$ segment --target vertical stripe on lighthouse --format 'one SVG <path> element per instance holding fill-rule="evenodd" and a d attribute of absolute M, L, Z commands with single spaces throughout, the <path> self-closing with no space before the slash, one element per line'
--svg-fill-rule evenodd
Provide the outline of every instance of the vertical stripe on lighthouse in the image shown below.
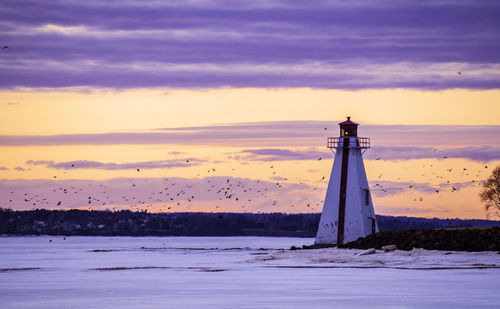
<path fill-rule="evenodd" d="M 346 191 L 347 184 L 348 166 L 350 139 L 344 136 L 343 141 L 342 165 L 341 168 L 340 191 L 339 202 L 339 211 L 338 220 L 339 218 L 338 226 L 337 241 L 337 245 L 343 244 L 344 237 L 345 215 Z"/>

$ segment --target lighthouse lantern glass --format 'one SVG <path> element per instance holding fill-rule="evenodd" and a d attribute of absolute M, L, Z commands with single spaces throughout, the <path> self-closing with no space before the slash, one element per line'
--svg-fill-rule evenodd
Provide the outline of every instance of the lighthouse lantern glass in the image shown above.
<path fill-rule="evenodd" d="M 341 129 L 341 136 L 347 136 L 356 137 L 357 135 L 357 128 L 356 126 L 352 126 L 346 127 L 348 126 L 342 126 Z"/>
<path fill-rule="evenodd" d="M 347 120 L 343 122 L 339 123 L 340 129 L 340 136 L 343 137 L 357 137 L 357 132 L 358 124 L 350 120 L 350 117 L 347 117 Z"/>

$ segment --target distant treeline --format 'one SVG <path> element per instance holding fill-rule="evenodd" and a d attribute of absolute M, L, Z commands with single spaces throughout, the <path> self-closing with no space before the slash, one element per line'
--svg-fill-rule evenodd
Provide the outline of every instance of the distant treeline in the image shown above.
<path fill-rule="evenodd" d="M 179 213 L 157 213 L 135 212 L 124 210 L 115 212 L 107 211 L 70 210 L 64 211 L 39 209 L 27 211 L 16 211 L 0 208 L 0 234 L 23 235 L 33 234 L 62 235 L 115 236 L 262 236 L 282 236 L 311 237 L 315 236 L 320 217 L 320 213 L 300 214 L 266 213 L 197 213 L 193 212 Z M 439 228 L 489 227 L 500 227 L 500 221 L 448 219 L 386 216 L 377 215 L 378 224 L 381 231 L 434 229 Z"/>

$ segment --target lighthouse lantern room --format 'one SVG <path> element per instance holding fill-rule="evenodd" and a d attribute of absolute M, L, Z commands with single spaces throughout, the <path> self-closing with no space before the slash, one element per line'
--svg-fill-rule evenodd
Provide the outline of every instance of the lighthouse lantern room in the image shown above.
<path fill-rule="evenodd" d="M 334 161 L 316 237 L 315 244 L 343 244 L 378 231 L 374 210 L 363 161 L 362 155 L 370 146 L 370 138 L 357 137 L 358 124 L 352 121 L 348 116 L 346 121 L 340 123 L 340 137 L 328 137 L 327 145 L 335 154 Z"/>

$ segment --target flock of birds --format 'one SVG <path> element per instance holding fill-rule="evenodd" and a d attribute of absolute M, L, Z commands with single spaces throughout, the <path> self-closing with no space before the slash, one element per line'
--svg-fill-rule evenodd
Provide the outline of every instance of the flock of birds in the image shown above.
<path fill-rule="evenodd" d="M 124 209 L 139 211 L 165 212 L 187 210 L 199 201 L 211 201 L 216 212 L 224 205 L 231 209 L 240 208 L 250 210 L 257 204 L 273 211 L 283 211 L 286 207 L 304 210 L 320 211 L 323 201 L 314 201 L 303 199 L 300 205 L 295 205 L 288 202 L 283 202 L 290 190 L 282 190 L 289 185 L 297 182 L 288 182 L 288 178 L 277 175 L 277 168 L 273 165 L 269 165 L 269 180 L 254 180 L 244 179 L 223 175 L 215 175 L 217 170 L 213 167 L 207 170 L 207 176 L 201 179 L 198 173 L 198 178 L 191 180 L 179 178 L 137 178 L 125 183 L 115 184 L 102 184 L 97 181 L 87 183 L 86 186 L 81 183 L 63 186 L 67 182 L 55 180 L 51 195 L 40 193 L 34 195 L 24 191 L 22 198 L 26 208 L 50 208 L 55 207 L 65 209 L 74 207 L 75 203 L 79 204 L 79 209 L 85 206 L 90 210 L 97 208 L 102 209 L 111 207 L 112 211 Z M 428 170 L 431 176 L 440 183 L 436 184 L 416 183 L 412 180 L 404 182 L 399 177 L 397 181 L 405 185 L 396 187 L 385 186 L 385 183 L 395 183 L 383 180 L 383 173 L 378 176 L 375 184 L 371 186 L 370 191 L 375 192 L 380 191 L 387 192 L 397 190 L 440 194 L 444 191 L 456 192 L 464 185 L 481 185 L 482 171 L 472 171 L 468 168 L 464 167 L 459 170 L 452 168 L 445 169 L 445 174 L 440 173 L 438 168 L 433 165 L 422 165 L 422 171 Z M 470 177 L 471 181 L 463 182 L 454 182 L 447 180 L 445 176 L 465 178 Z M 20 201 L 13 198 L 18 195 L 13 189 L 10 193 L 9 204 L 14 205 Z M 424 202 L 424 194 L 413 198 L 413 202 Z M 325 183 L 327 177 L 323 176 L 316 183 Z M 321 187 L 313 185 L 311 189 L 316 190 Z M 135 173 L 141 173 L 141 169 L 137 168 Z M 316 160 L 321 161 L 322 156 Z M 301 185 L 305 183 L 296 181 Z"/>
<path fill-rule="evenodd" d="M 421 176 L 426 177 L 430 176 L 440 182 L 436 184 L 416 184 L 412 179 L 406 186 L 392 187 L 384 187 L 381 183 L 376 183 L 372 186 L 371 191 L 381 191 L 386 192 L 391 191 L 412 190 L 416 192 L 428 192 L 438 194 L 439 198 L 444 191 L 452 192 L 456 192 L 463 186 L 481 186 L 484 178 L 483 172 L 482 170 L 478 170 L 473 173 L 470 168 L 462 167 L 459 169 L 449 168 L 445 169 L 445 174 L 438 173 L 434 165 L 431 164 L 427 166 L 430 170 L 430 175 L 422 174 Z M 461 182 L 453 182 L 446 178 L 452 178 L 457 176 L 461 178 L 466 177 L 472 180 Z M 421 195 L 412 199 L 415 202 L 423 202 L 425 198 Z M 426 165 L 422 165 L 422 170 L 426 169 Z M 488 165 L 484 165 L 484 169 L 488 169 Z M 379 179 L 384 175 L 380 174 L 377 179 Z M 443 157 L 443 159 L 447 159 L 447 157 Z M 396 180 L 401 180 L 401 177 Z"/>
<path fill-rule="evenodd" d="M 155 211 L 172 211 L 184 207 L 184 210 L 194 204 L 197 199 L 214 201 L 214 205 L 216 212 L 224 201 L 230 201 L 233 209 L 238 203 L 242 209 L 253 204 L 251 202 L 266 203 L 276 209 L 279 205 L 279 196 L 283 193 L 276 191 L 284 188 L 284 184 L 288 179 L 276 175 L 276 168 L 270 164 L 271 177 L 280 181 L 247 180 L 224 176 L 213 176 L 195 180 L 191 180 L 191 183 L 185 183 L 186 179 L 172 178 L 153 179 L 149 178 L 138 178 L 129 183 L 122 183 L 118 185 L 109 185 L 90 182 L 83 187 L 75 185 L 63 186 L 59 185 L 51 190 L 53 195 L 58 195 L 57 199 L 47 197 L 41 193 L 35 194 L 23 193 L 22 197 L 25 204 L 33 209 L 52 207 L 56 206 L 64 209 L 68 208 L 68 204 L 85 202 L 89 210 L 99 207 L 112 207 L 113 211 L 123 209 L 127 207 L 132 210 Z M 320 203 L 306 202 L 306 207 L 320 206 Z M 216 172 L 215 168 L 207 169 L 207 174 Z M 8 202 L 14 204 L 18 201 L 11 197 Z M 12 190 L 10 194 L 15 197 L 16 192 Z M 137 174 L 142 171 L 137 167 Z M 57 179 L 56 174 L 52 178 Z M 59 183 L 65 183 L 64 179 Z M 53 185 L 57 185 L 56 180 Z"/>

